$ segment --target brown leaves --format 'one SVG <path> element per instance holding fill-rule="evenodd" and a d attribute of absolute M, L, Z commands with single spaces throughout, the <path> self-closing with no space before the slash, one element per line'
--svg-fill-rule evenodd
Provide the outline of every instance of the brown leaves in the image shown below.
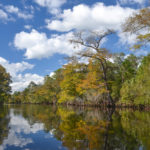
<path fill-rule="evenodd" d="M 133 15 L 133 16 L 129 18 L 128 19 L 123 26 L 123 32 L 129 32 L 134 33 L 139 31 L 140 30 L 150 28 L 150 8 L 145 8 L 141 10 L 139 11 L 141 12 L 134 14 Z"/>

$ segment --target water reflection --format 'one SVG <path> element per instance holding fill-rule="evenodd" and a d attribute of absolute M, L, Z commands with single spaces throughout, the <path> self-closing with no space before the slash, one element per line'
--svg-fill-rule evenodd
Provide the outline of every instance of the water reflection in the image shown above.
<path fill-rule="evenodd" d="M 12 105 L 0 108 L 0 150 L 40 150 L 50 150 L 48 149 L 57 150 L 61 149 L 80 150 L 111 150 L 116 149 L 125 150 L 150 149 L 150 112 L 143 112 L 128 110 L 117 111 L 109 110 L 75 108 L 75 107 L 72 108 L 48 106 L 29 105 L 13 106 Z"/>

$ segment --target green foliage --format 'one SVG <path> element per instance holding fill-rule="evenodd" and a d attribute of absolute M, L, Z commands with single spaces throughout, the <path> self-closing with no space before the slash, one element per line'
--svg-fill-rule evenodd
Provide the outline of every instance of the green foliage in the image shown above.
<path fill-rule="evenodd" d="M 138 105 L 139 104 L 149 105 L 150 103 L 150 86 L 150 75 L 149 77 L 150 71 L 150 55 L 146 56 L 145 56 L 141 63 L 140 67 L 138 68 L 137 75 L 129 81 L 125 82 L 121 90 L 121 101 L 119 102 L 127 102 L 129 103 Z"/>
<path fill-rule="evenodd" d="M 9 128 L 10 117 L 9 116 L 9 111 L 8 106 L 7 106 L 3 105 L 5 106 L 0 106 L 0 145 L 2 145 L 4 139 L 8 137 L 9 132 L 8 128 Z"/>
<path fill-rule="evenodd" d="M 119 113 L 121 117 L 120 121 L 122 125 L 122 127 L 126 134 L 128 134 L 128 136 L 133 137 L 135 139 L 139 138 L 138 139 L 138 141 L 140 141 L 142 145 L 146 146 L 145 147 L 144 149 L 150 149 L 150 144 L 149 139 L 147 142 L 146 137 L 150 137 L 150 126 L 149 128 L 150 120 L 150 113 L 148 112 L 135 111 L 131 111 L 127 110 L 129 111 L 120 111 Z"/>
<path fill-rule="evenodd" d="M 129 80 L 136 76 L 136 74 L 138 66 L 140 60 L 141 59 L 137 57 L 132 54 L 128 56 L 125 59 L 125 55 L 122 53 L 120 54 L 115 56 L 114 59 L 114 63 L 112 64 L 112 68 L 113 72 L 111 72 L 111 74 L 109 78 L 113 78 L 112 81 L 112 87 L 111 85 L 112 93 L 112 97 L 113 97 L 115 101 L 119 101 L 118 100 L 120 97 L 120 90 L 122 87 L 122 85 L 126 84 L 127 81 L 127 84 Z M 128 90 L 128 89 L 129 88 L 125 89 Z M 127 92 L 126 90 L 125 92 Z"/>
<path fill-rule="evenodd" d="M 63 77 L 62 74 L 62 69 L 58 69 L 54 74 L 52 77 L 48 76 L 46 76 L 44 80 L 44 84 L 42 85 L 37 85 L 33 82 L 31 82 L 25 90 L 21 92 L 16 92 L 12 95 L 12 99 L 11 102 L 14 103 L 48 103 L 56 103 L 58 95 L 60 91 L 60 83 Z"/>
<path fill-rule="evenodd" d="M 141 58 L 139 58 L 131 54 L 127 57 L 123 54 L 118 55 L 114 55 L 113 58 L 114 62 L 107 61 L 107 81 L 109 89 L 106 89 L 104 77 L 102 68 L 99 61 L 94 58 L 90 58 L 88 64 L 81 63 L 77 61 L 73 61 L 63 66 L 63 68 L 56 71 L 52 77 L 46 76 L 42 85 L 37 85 L 32 81 L 25 90 L 21 92 L 15 92 L 12 96 L 11 102 L 16 103 L 47 103 L 45 104 L 54 103 L 77 104 L 81 105 L 82 104 L 93 104 L 95 105 L 103 103 L 107 100 L 108 90 L 116 103 L 120 98 L 122 99 L 118 102 L 129 104 L 133 103 L 140 104 L 144 103 L 135 98 L 137 94 L 136 87 L 137 87 L 139 95 L 143 90 L 143 92 L 147 92 L 147 97 L 149 89 L 148 86 L 149 83 L 147 81 L 147 87 L 143 88 L 145 85 L 145 83 L 140 81 L 147 76 L 147 80 L 149 72 L 147 65 L 148 64 L 147 59 L 142 61 L 142 65 L 138 68 L 139 63 Z M 140 96 L 142 97 L 144 93 Z M 139 88 L 141 85 L 141 89 Z M 138 74 L 137 72 L 138 69 Z"/>
<path fill-rule="evenodd" d="M 88 64 L 87 67 L 87 73 L 86 73 L 84 78 L 78 86 L 77 89 L 82 95 L 83 93 L 83 95 L 87 102 L 85 103 L 97 104 L 105 100 L 106 98 L 106 96 L 108 92 L 105 86 L 104 80 L 103 77 L 103 72 L 100 64 L 97 60 L 93 59 L 90 59 Z"/>
<path fill-rule="evenodd" d="M 61 91 L 59 95 L 59 99 L 58 102 L 61 103 L 67 102 L 69 103 L 73 102 L 76 98 L 82 98 L 82 92 L 77 89 L 78 85 L 81 83 L 84 78 L 84 76 L 86 72 L 86 66 L 87 65 L 78 63 L 72 64 L 74 63 L 70 63 L 66 65 L 65 64 L 63 71 L 63 75 L 64 77 L 60 85 L 61 89 Z"/>
<path fill-rule="evenodd" d="M 11 77 L 10 77 L 9 73 L 7 73 L 4 67 L 0 65 L 0 103 L 7 102 L 10 96 L 11 89 L 10 85 L 11 81 Z"/>
<path fill-rule="evenodd" d="M 150 55 L 149 55 L 145 57 L 144 58 L 141 63 L 139 69 L 138 67 L 137 75 L 136 73 L 133 69 L 134 68 L 132 65 L 131 69 L 128 65 L 127 69 L 131 71 L 130 72 L 134 73 L 135 72 L 135 75 L 130 77 L 128 75 L 129 79 L 130 80 L 125 81 L 120 91 L 121 95 L 119 103 L 125 103 L 137 105 L 141 104 L 144 105 L 149 105 L 150 103 L 150 79 L 149 75 L 150 73 Z M 147 8 L 141 9 L 140 11 L 129 18 L 124 25 L 124 32 L 135 33 L 137 34 L 137 43 L 132 47 L 135 49 L 140 49 L 140 48 L 149 44 L 150 40 L 150 32 L 149 34 L 150 29 L 150 25 L 149 21 L 150 15 L 150 10 L 147 6 Z M 143 30 L 147 31 L 143 34 Z"/>

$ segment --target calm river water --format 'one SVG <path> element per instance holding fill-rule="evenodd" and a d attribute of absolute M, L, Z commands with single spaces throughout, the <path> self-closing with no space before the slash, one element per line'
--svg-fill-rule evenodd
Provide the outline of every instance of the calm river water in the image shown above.
<path fill-rule="evenodd" d="M 118 110 L 114 112 L 110 110 L 102 110 L 94 108 L 90 108 L 86 109 L 73 107 L 65 108 L 67 107 L 42 106 L 36 105 L 9 105 L 7 106 L 0 107 L 0 150 L 150 150 L 150 112 L 144 112 L 129 110 Z"/>

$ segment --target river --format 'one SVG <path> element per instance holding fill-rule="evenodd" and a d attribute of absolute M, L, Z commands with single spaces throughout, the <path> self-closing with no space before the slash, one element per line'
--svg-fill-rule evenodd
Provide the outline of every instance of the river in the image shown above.
<path fill-rule="evenodd" d="M 127 110 L 118 110 L 114 111 L 107 109 L 90 108 L 68 107 L 59 106 L 59 107 L 48 105 L 6 105 L 0 107 L 0 150 L 150 150 L 150 112 L 142 111 Z"/>

